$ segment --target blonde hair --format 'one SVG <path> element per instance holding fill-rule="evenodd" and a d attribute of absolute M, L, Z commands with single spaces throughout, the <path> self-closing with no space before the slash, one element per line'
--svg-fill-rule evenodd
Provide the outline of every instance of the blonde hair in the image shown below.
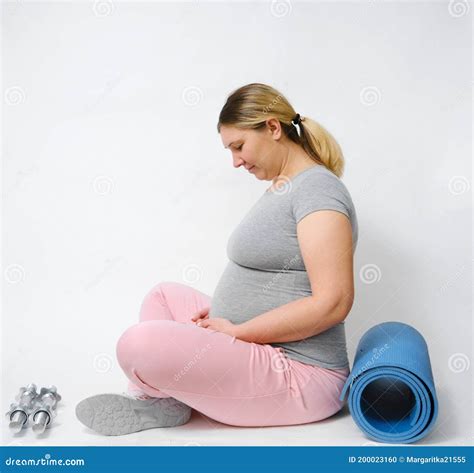
<path fill-rule="evenodd" d="M 264 128 L 266 119 L 272 116 L 279 120 L 286 136 L 294 142 L 300 145 L 316 163 L 323 165 L 340 178 L 344 171 L 344 158 L 341 148 L 333 136 L 320 124 L 304 115 L 299 125 L 300 135 L 292 122 L 297 114 L 286 98 L 273 87 L 260 83 L 251 83 L 237 89 L 230 94 L 220 113 L 217 128 L 218 134 L 222 125 L 246 129 L 252 129 L 256 130 Z"/>

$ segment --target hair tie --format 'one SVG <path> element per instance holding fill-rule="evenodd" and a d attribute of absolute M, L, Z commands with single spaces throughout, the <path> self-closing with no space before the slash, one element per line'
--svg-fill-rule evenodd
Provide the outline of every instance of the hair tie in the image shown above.
<path fill-rule="evenodd" d="M 299 113 L 297 113 L 295 117 L 292 120 L 293 125 L 295 126 L 300 124 L 300 123 L 305 119 L 301 117 Z"/>

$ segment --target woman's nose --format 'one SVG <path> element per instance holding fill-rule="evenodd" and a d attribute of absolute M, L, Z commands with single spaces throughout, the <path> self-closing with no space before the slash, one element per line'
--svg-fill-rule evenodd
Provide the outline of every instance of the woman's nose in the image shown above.
<path fill-rule="evenodd" d="M 237 168 L 241 166 L 244 162 L 242 159 L 238 158 L 236 159 L 234 159 L 234 163 L 233 164 L 235 168 Z"/>

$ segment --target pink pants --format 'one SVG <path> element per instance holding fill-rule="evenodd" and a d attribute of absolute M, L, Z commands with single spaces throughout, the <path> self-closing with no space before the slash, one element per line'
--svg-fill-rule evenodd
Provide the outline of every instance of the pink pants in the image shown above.
<path fill-rule="evenodd" d="M 340 410 L 345 402 L 338 400 L 344 383 L 348 376 L 349 369 L 331 370 L 289 359 L 282 348 L 269 345 L 243 341 L 213 329 L 199 327 L 190 319 L 198 310 L 210 306 L 211 297 L 189 286 L 175 282 L 162 282 L 151 289 L 143 301 L 140 312 L 140 322 L 127 329 L 118 340 L 116 351 L 118 362 L 129 379 L 128 392 L 147 394 L 153 397 L 172 397 L 181 401 L 210 418 L 226 424 L 238 426 L 269 426 L 303 424 L 327 418 Z"/>

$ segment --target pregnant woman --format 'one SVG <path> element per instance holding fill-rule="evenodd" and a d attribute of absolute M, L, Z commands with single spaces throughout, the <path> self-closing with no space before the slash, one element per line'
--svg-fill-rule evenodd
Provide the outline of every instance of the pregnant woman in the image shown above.
<path fill-rule="evenodd" d="M 266 84 L 252 83 L 235 90 L 228 98 L 220 113 L 217 128 L 224 147 L 231 151 L 233 167 L 245 169 L 259 180 L 271 181 L 271 187 L 267 188 L 230 235 L 227 246 L 228 262 L 212 297 L 180 282 L 161 282 L 150 290 L 142 303 L 138 323 L 127 329 L 118 340 L 116 348 L 117 360 L 130 382 L 123 394 L 99 394 L 83 400 L 76 406 L 76 414 L 81 422 L 101 434 L 120 435 L 150 428 L 182 425 L 188 421 L 193 409 L 216 421 L 235 426 L 277 426 L 310 423 L 332 416 L 344 406 L 338 398 L 349 372 L 344 323 L 354 300 L 353 259 L 358 237 L 357 217 L 350 194 L 340 179 L 345 164 L 340 147 L 331 134 L 315 121 L 299 115 L 284 96 Z"/>

